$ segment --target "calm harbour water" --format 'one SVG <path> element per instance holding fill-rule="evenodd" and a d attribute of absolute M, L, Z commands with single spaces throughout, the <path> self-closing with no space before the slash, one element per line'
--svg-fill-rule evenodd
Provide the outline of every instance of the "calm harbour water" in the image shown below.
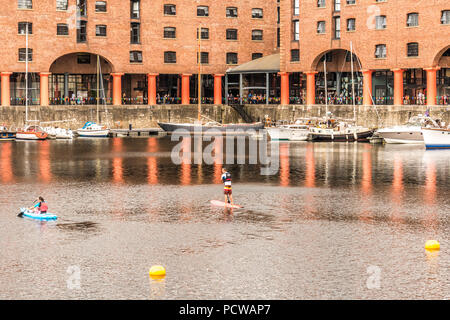
<path fill-rule="evenodd" d="M 246 207 L 231 212 L 210 205 L 210 199 L 223 199 L 220 177 L 221 165 L 172 164 L 170 152 L 175 144 L 167 137 L 78 140 L 71 141 L 0 142 L 0 299 L 448 299 L 450 295 L 450 207 L 449 188 L 450 151 L 425 151 L 422 146 L 394 145 L 375 145 L 356 143 L 280 143 L 280 171 L 274 176 L 262 176 L 258 165 L 226 165 L 233 177 L 233 194 L 236 202 Z M 50 212 L 60 215 L 57 222 L 42 222 L 16 217 L 20 206 L 29 206 L 39 194 L 48 200 Z M 164 280 L 149 280 L 148 269 L 156 263 L 165 266 L 168 274 Z M 426 253 L 424 245 L 427 239 L 440 240 L 440 252 Z M 79 288 L 68 289 L 75 276 L 68 271 L 79 269 Z"/>

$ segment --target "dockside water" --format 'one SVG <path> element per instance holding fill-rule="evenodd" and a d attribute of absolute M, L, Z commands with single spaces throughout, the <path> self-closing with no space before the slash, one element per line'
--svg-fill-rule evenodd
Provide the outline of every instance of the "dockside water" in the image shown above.
<path fill-rule="evenodd" d="M 209 205 L 211 199 L 224 200 L 220 176 L 222 164 L 172 164 L 171 152 L 176 143 L 168 137 L 77 139 L 72 141 L 0 142 L 0 299 L 448 299 L 450 295 L 450 150 L 427 151 L 421 145 L 373 145 L 366 143 L 332 143 L 288 142 L 280 143 L 280 170 L 274 175 L 260 175 L 260 165 L 248 164 L 225 165 L 233 176 L 233 197 L 244 209 L 229 211 Z M 38 195 L 47 199 L 50 212 L 59 215 L 57 222 L 42 222 L 17 217 L 19 207 L 30 206 Z M 153 265 L 164 265 L 168 274 L 163 280 L 149 279 L 148 270 Z M 427 252 L 423 246 L 428 238 L 441 242 L 441 251 Z"/>

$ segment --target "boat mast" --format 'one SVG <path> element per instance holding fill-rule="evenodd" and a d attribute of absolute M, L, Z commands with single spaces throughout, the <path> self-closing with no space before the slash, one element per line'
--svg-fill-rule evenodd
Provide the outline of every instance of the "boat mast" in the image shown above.
<path fill-rule="evenodd" d="M 197 52 L 198 60 L 198 121 L 201 121 L 201 95 L 202 97 L 201 90 L 202 79 L 201 73 L 202 69 L 201 71 L 201 23 L 199 27 L 198 38 L 198 54 Z"/>
<path fill-rule="evenodd" d="M 28 46 L 29 48 L 28 39 L 28 35 L 29 23 L 27 23 L 26 28 L 26 67 L 25 86 L 25 94 L 26 102 L 25 100 L 26 110 L 25 125 L 27 125 L 28 121 Z"/>
<path fill-rule="evenodd" d="M 97 102 L 97 124 L 99 124 L 99 90 L 100 92 L 99 87 L 99 55 L 97 55 L 97 92 Z"/>
<path fill-rule="evenodd" d="M 327 78 L 326 61 L 326 54 L 325 52 L 324 59 L 324 79 L 325 97 L 326 111 L 325 120 L 328 127 L 328 102 L 327 83 Z"/>
<path fill-rule="evenodd" d="M 354 81 L 353 58 L 353 54 L 352 45 L 352 41 L 350 41 L 351 59 L 351 73 L 352 89 L 352 93 L 353 111 L 355 124 L 356 126 L 356 112 L 355 95 Z"/>

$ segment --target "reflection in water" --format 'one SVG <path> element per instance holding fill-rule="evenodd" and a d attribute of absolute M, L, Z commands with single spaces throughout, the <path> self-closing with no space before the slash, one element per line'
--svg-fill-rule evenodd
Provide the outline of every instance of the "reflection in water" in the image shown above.
<path fill-rule="evenodd" d="M 306 169 L 305 186 L 311 188 L 315 187 L 315 172 L 314 151 L 314 144 L 310 143 L 308 143 L 306 147 L 305 162 L 306 160 Z"/>
<path fill-rule="evenodd" d="M 371 155 L 372 146 L 368 144 L 364 144 L 364 149 L 362 155 L 362 171 L 363 171 L 361 184 L 361 188 L 363 203 L 363 210 L 360 219 L 363 220 L 368 220 L 372 214 L 371 209 L 372 203 L 371 199 L 372 189 L 372 153 Z"/>
<path fill-rule="evenodd" d="M 280 185 L 283 186 L 289 186 L 289 174 L 290 168 L 289 163 L 290 159 L 289 154 L 289 144 L 287 143 L 284 143 L 280 144 Z"/>
<path fill-rule="evenodd" d="M 444 252 L 424 253 L 424 239 L 437 239 L 445 246 L 449 236 L 448 160 L 450 153 L 421 152 L 420 146 L 392 146 L 344 143 L 296 143 L 282 144 L 279 175 L 261 176 L 258 165 L 233 165 L 228 168 L 235 179 L 237 199 L 245 208 L 228 212 L 210 205 L 209 199 L 223 199 L 220 186 L 210 182 L 220 183 L 221 162 L 176 165 L 172 162 L 171 152 L 177 143 L 166 137 L 145 139 L 75 139 L 71 144 L 62 142 L 0 144 L 0 200 L 4 207 L 0 241 L 0 284 L 0 298 L 93 298 L 117 299 L 244 298 L 269 299 L 436 298 L 448 296 L 449 256 Z M 40 177 L 48 172 L 45 188 L 51 191 L 51 207 L 62 218 L 55 222 L 38 222 L 16 218 L 17 207 L 41 186 Z M 89 263 L 89 281 L 83 282 L 83 290 L 71 293 L 64 285 L 47 287 L 55 281 L 55 270 L 64 270 L 80 261 Z M 366 266 L 373 263 L 384 270 L 381 290 L 366 290 Z M 171 271 L 165 281 L 147 283 L 149 262 L 170 266 Z M 267 277 L 267 273 L 275 264 L 280 272 Z"/>
<path fill-rule="evenodd" d="M 123 140 L 124 139 L 115 137 L 116 138 L 112 138 L 113 150 L 112 148 L 113 154 L 121 153 L 120 154 L 119 156 L 115 155 L 113 158 L 112 163 L 113 178 L 113 182 L 117 184 L 121 184 L 124 182 L 123 177 L 123 161 L 122 156 L 121 154 L 123 150 Z"/>
<path fill-rule="evenodd" d="M 149 156 L 147 159 L 147 176 L 148 184 L 153 185 L 158 184 L 158 170 L 157 157 L 153 156 Z M 153 137 L 152 137 L 148 139 L 147 148 L 147 152 L 151 153 L 155 153 L 159 151 L 158 142 L 157 138 Z"/>
<path fill-rule="evenodd" d="M 39 152 L 38 150 L 39 164 L 39 180 L 44 183 L 49 183 L 52 179 L 50 153 L 50 140 L 43 140 L 45 141 L 40 141 L 38 142 L 39 148 L 38 146 Z"/>
<path fill-rule="evenodd" d="M 424 200 L 427 205 L 427 208 L 424 220 L 424 222 L 428 230 L 434 232 L 436 229 L 437 225 L 436 202 L 436 167 L 435 160 L 429 159 L 426 163 L 426 178 L 425 185 Z"/>
<path fill-rule="evenodd" d="M 393 206 L 393 211 L 391 215 L 393 221 L 400 222 L 402 221 L 401 213 L 401 209 L 403 200 L 403 167 L 402 160 L 398 154 L 395 154 L 394 159 L 394 165 L 392 186 L 391 199 Z"/>
<path fill-rule="evenodd" d="M 6 183 L 5 184 L 14 182 L 14 175 L 12 169 L 12 142 L 10 141 L 6 141 L 4 142 L 0 142 L 0 174 L 2 183 Z"/>

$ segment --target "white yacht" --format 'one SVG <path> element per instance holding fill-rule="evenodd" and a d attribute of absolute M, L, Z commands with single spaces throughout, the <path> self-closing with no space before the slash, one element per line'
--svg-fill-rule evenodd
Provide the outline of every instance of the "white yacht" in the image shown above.
<path fill-rule="evenodd" d="M 77 134 L 81 137 L 97 137 L 95 138 L 108 137 L 110 132 L 110 131 L 106 126 L 102 126 L 95 123 L 96 122 L 90 122 L 90 121 L 85 123 L 85 125 L 81 128 L 77 130 Z"/>
<path fill-rule="evenodd" d="M 384 139 L 386 143 L 393 144 L 423 144 L 424 140 L 421 128 L 423 127 L 434 128 L 439 128 L 440 126 L 437 122 L 428 116 L 419 115 L 411 117 L 407 123 L 403 125 L 394 126 L 377 130 L 378 135 Z"/>
<path fill-rule="evenodd" d="M 275 127 L 271 127 L 267 128 L 267 131 L 271 139 L 271 140 L 290 141 L 306 141 L 309 136 L 309 126 L 305 124 L 302 124 L 297 121 L 295 124 L 283 124 Z"/>

